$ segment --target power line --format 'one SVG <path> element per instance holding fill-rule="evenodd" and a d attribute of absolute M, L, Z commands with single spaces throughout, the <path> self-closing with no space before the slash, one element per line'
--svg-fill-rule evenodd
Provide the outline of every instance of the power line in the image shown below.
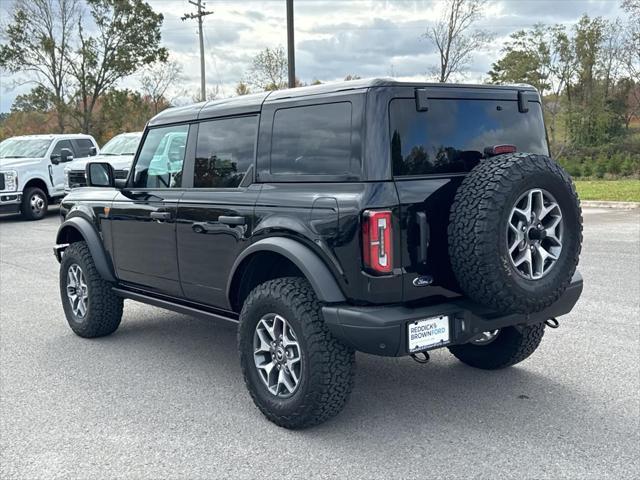
<path fill-rule="evenodd" d="M 197 19 L 199 30 L 200 57 L 201 69 L 201 101 L 206 101 L 205 63 L 204 54 L 203 29 L 203 17 L 215 13 L 212 11 L 204 11 L 205 4 L 202 0 L 192 1 L 194 0 L 189 0 L 189 3 L 197 7 L 198 11 L 195 13 L 184 14 L 181 18 L 182 22 L 189 19 Z"/>

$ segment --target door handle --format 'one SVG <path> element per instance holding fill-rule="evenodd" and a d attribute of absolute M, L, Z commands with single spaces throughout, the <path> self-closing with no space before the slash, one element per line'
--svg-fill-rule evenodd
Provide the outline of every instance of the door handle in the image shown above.
<path fill-rule="evenodd" d="M 219 216 L 218 218 L 218 222 L 229 225 L 245 225 L 246 221 L 245 217 L 241 216 Z"/>
<path fill-rule="evenodd" d="M 156 220 L 170 220 L 172 216 L 170 212 L 156 211 L 150 213 L 150 218 Z"/>

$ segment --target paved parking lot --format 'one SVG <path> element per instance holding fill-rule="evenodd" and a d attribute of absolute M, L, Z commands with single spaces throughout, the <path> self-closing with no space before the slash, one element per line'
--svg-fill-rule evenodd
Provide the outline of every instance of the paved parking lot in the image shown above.
<path fill-rule="evenodd" d="M 345 412 L 330 422 L 305 432 L 284 431 L 265 420 L 253 405 L 241 379 L 233 329 L 127 301 L 122 327 L 111 337 L 87 341 L 72 334 L 65 321 L 58 294 L 57 263 L 50 252 L 59 221 L 55 212 L 41 222 L 25 223 L 14 217 L 0 217 L 0 478 L 260 478 L 269 479 L 310 477 L 367 478 L 637 478 L 640 473 L 640 211 L 590 210 L 585 212 L 585 245 L 580 267 L 585 279 L 584 296 L 572 314 L 562 318 L 560 330 L 548 330 L 542 345 L 530 359 L 506 371 L 484 372 L 464 366 L 445 351 L 434 352 L 430 365 L 422 366 L 407 358 L 387 359 L 359 354 L 356 387 Z"/>

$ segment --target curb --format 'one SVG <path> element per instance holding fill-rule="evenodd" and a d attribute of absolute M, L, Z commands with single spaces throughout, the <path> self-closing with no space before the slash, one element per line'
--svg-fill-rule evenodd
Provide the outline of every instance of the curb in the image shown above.
<path fill-rule="evenodd" d="M 593 201 L 587 200 L 580 202 L 582 207 L 591 208 L 600 208 L 623 209 L 636 209 L 640 208 L 640 202 L 630 202 L 608 201 Z"/>

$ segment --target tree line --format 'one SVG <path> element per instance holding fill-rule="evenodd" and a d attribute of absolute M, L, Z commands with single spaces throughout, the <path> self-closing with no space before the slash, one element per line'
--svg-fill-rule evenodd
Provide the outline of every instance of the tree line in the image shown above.
<path fill-rule="evenodd" d="M 0 49 L 0 68 L 33 85 L 31 91 L 16 98 L 9 113 L 0 116 L 0 138 L 27 133 L 78 131 L 93 134 L 100 143 L 123 131 L 141 130 L 150 117 L 176 102 L 168 95 L 182 79 L 181 69 L 161 43 L 162 14 L 156 12 L 143 0 L 15 0 L 9 20 L 3 28 Z M 551 151 L 574 176 L 640 175 L 640 0 L 622 0 L 623 18 L 611 20 L 584 15 L 572 26 L 538 24 L 511 34 L 486 77 L 485 83 L 528 83 L 540 90 Z M 441 17 L 435 19 L 422 36 L 437 53 L 437 63 L 428 72 L 434 80 L 444 82 L 464 80 L 475 53 L 487 48 L 496 35 L 479 26 L 489 4 L 488 0 L 441 0 Z M 235 89 L 237 95 L 287 88 L 287 55 L 281 45 L 259 51 Z M 122 79 L 137 74 L 139 86 L 135 89 L 118 88 Z M 200 101 L 199 96 L 183 89 L 175 96 Z M 220 93 L 217 87 L 207 89 L 207 99 L 216 98 Z M 345 80 L 358 79 L 357 75 L 349 74 Z M 320 80 L 314 79 L 308 84 L 318 84 Z M 297 86 L 306 85 L 297 78 Z"/>

